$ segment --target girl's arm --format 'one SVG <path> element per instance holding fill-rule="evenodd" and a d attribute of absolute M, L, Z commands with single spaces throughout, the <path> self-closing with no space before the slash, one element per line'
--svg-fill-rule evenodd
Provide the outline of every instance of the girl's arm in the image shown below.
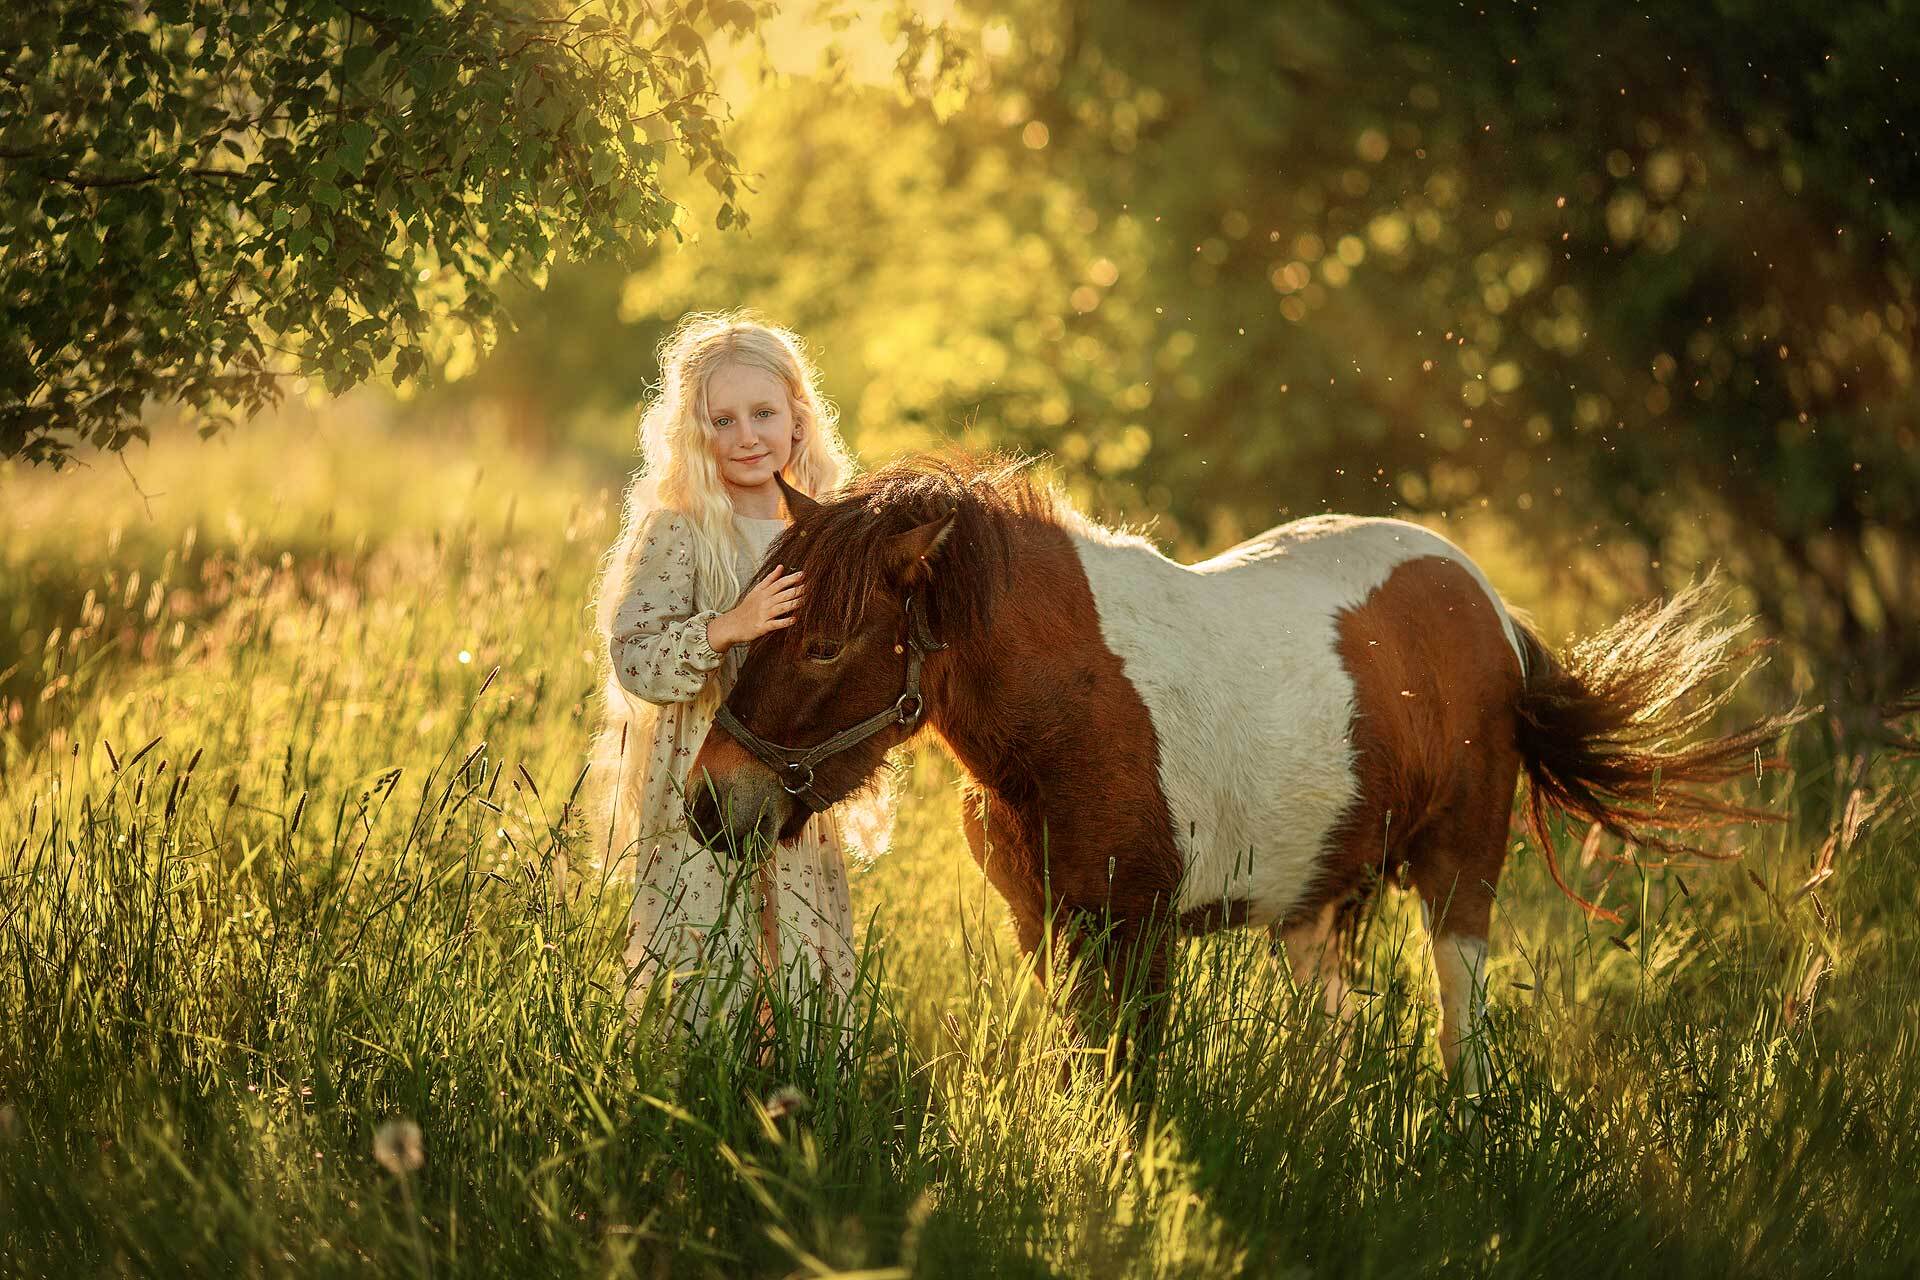
<path fill-rule="evenodd" d="M 681 517 L 668 511 L 650 515 L 640 534 L 627 591 L 615 615 L 608 640 L 614 673 L 625 690 L 646 701 L 658 704 L 689 702 L 696 698 L 723 656 L 709 642 L 708 625 L 719 611 L 695 611 L 692 534 Z"/>

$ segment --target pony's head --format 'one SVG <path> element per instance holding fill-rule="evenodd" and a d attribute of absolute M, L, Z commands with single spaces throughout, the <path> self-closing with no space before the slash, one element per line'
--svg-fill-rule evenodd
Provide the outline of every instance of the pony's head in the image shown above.
<path fill-rule="evenodd" d="M 1008 518 L 1050 500 L 1016 473 L 1021 465 L 950 458 L 915 458 L 873 472 L 824 503 L 786 491 L 792 524 L 768 551 L 761 572 L 775 564 L 803 571 L 804 595 L 794 625 L 755 640 L 724 708 L 692 764 L 686 809 L 691 828 L 709 842 L 741 847 L 755 837 L 795 837 L 811 815 L 858 791 L 875 777 L 889 752 L 939 713 L 937 692 L 944 673 L 984 637 L 996 597 L 1010 571 Z"/>

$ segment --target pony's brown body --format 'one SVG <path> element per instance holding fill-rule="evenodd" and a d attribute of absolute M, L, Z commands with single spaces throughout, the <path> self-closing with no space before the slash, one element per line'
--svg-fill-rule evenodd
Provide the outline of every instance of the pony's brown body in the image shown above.
<path fill-rule="evenodd" d="M 1027 588 L 1002 600 L 981 643 L 956 654 L 929 683 L 933 724 L 973 781 L 963 812 L 970 847 L 990 881 L 1009 903 L 1018 940 L 1030 953 L 1041 944 L 1046 920 L 1080 914 L 1101 916 L 1128 935 L 1165 918 L 1174 906 L 1184 866 L 1173 836 L 1173 820 L 1156 772 L 1160 749 L 1148 707 L 1126 674 L 1123 660 L 1102 642 L 1096 603 L 1066 533 L 1051 524 L 1033 521 L 1014 532 L 1015 570 Z"/>
<path fill-rule="evenodd" d="M 1450 1064 L 1473 1038 L 1483 1004 L 1485 940 L 1520 772 L 1544 799 L 1628 834 L 1645 818 L 1690 822 L 1728 810 L 1656 786 L 1721 778 L 1739 770 L 1773 725 L 1683 748 L 1665 744 L 1671 730 L 1695 725 L 1672 707 L 1721 670 L 1728 639 L 1676 607 L 1630 619 L 1568 668 L 1508 613 L 1476 567 L 1445 540 L 1402 522 L 1325 518 L 1283 527 L 1196 567 L 1172 565 L 1144 543 L 1095 528 L 1016 476 L 925 462 L 882 471 L 830 505 L 791 499 L 796 523 L 768 559 L 806 570 L 810 592 L 798 627 L 753 651 L 730 705 L 755 738 L 802 747 L 874 712 L 898 696 L 908 623 L 902 602 L 916 592 L 944 649 L 924 661 L 926 716 L 972 779 L 965 823 L 974 854 L 1009 905 L 1022 946 L 1039 950 L 1051 925 L 1068 955 L 1091 933 L 1110 934 L 1109 967 L 1134 968 L 1150 993 L 1164 981 L 1168 931 L 1263 923 L 1285 938 L 1296 972 L 1321 979 L 1336 1006 L 1343 986 L 1332 931 L 1342 911 L 1383 873 L 1403 869 L 1420 893 L 1435 940 Z M 747 814 L 784 835 L 807 816 L 764 763 L 717 729 L 697 758 L 689 815 L 699 829 L 744 834 L 726 815 Z M 820 764 L 810 801 L 819 804 L 860 786 L 915 725 L 904 724 Z"/>

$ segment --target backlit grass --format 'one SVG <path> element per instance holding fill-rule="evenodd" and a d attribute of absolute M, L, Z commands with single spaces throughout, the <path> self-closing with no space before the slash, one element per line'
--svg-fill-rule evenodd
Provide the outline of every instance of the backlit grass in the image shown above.
<path fill-rule="evenodd" d="M 1230 935 L 1183 948 L 1172 1039 L 1144 1097 L 1099 1069 L 1024 970 L 998 904 L 963 849 L 952 766 L 930 751 L 911 760 L 894 853 L 854 878 L 856 915 L 869 924 L 863 1005 L 849 1053 L 791 1034 L 762 1056 L 749 1028 L 665 1048 L 619 1013 L 623 879 L 580 844 L 574 809 L 595 681 L 584 600 L 611 522 L 608 480 L 490 443 L 449 450 L 351 423 L 301 424 L 138 464 L 145 503 L 113 464 L 76 477 L 0 472 L 0 635 L 0 1256 L 8 1273 L 736 1275 L 1700 1274 L 1907 1273 L 1916 1258 L 1920 1100 L 1913 1012 L 1920 983 L 1914 768 L 1879 765 L 1858 832 L 1829 830 L 1826 799 L 1797 826 L 1743 831 L 1743 862 L 1690 869 L 1593 862 L 1581 874 L 1630 924 L 1587 922 L 1517 841 L 1493 935 L 1494 1087 L 1477 1108 L 1462 1104 L 1439 1073 L 1424 952 L 1405 901 L 1392 895 L 1369 929 L 1363 1019 L 1346 1045 L 1272 966 L 1263 937 Z M 375 1133 L 394 1119 L 418 1123 L 423 1163 L 375 1160 Z M 1771 804 L 1826 792 L 1817 767 L 1757 784 Z M 1804 887 L 1829 837 L 1835 874 Z M 1580 832 L 1568 832 L 1562 865 L 1581 866 Z"/>

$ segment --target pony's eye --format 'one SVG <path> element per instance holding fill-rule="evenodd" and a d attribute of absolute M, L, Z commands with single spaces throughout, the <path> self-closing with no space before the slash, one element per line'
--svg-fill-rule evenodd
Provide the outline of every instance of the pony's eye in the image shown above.
<path fill-rule="evenodd" d="M 844 647 L 838 642 L 822 639 L 812 639 L 805 644 L 804 653 L 808 660 L 820 663 L 830 663 L 838 659 Z"/>

